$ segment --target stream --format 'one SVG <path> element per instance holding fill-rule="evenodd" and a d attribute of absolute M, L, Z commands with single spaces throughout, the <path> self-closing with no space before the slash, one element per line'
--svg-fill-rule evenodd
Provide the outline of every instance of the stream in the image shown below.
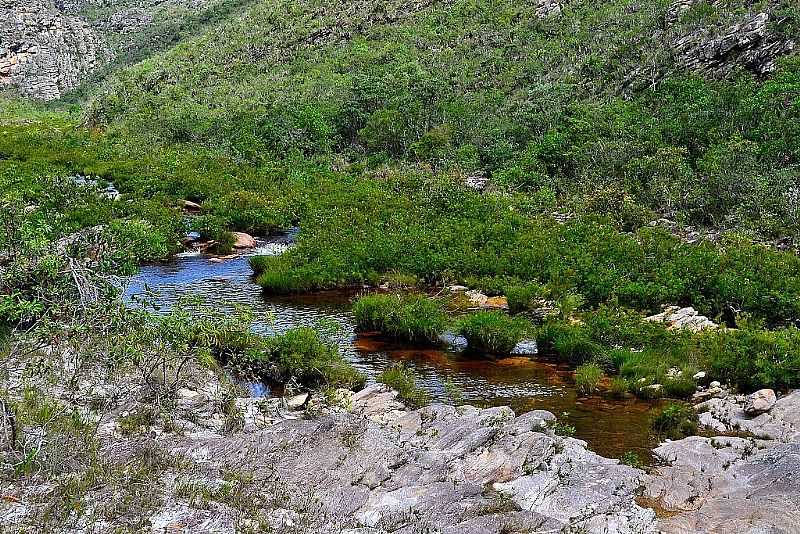
<path fill-rule="evenodd" d="M 291 244 L 294 234 L 289 233 L 258 241 L 258 248 L 243 255 L 222 261 L 197 253 L 182 253 L 167 263 L 143 266 L 127 283 L 125 301 L 134 306 L 136 298 L 145 296 L 162 311 L 167 311 L 181 298 L 198 297 L 207 305 L 228 312 L 241 305 L 249 306 L 257 315 L 253 330 L 266 336 L 300 326 L 322 327 L 347 360 L 371 381 L 393 362 L 402 361 L 415 369 L 419 384 L 437 400 L 450 401 L 444 385 L 449 381 L 463 393 L 464 402 L 482 407 L 508 405 L 518 413 L 538 409 L 550 410 L 562 421 L 575 427 L 575 437 L 587 441 L 592 450 L 609 457 L 619 457 L 627 451 L 634 451 L 642 461 L 649 462 L 655 442 L 649 431 L 649 422 L 658 403 L 634 399 L 609 399 L 599 395 L 586 397 L 578 394 L 569 367 L 528 354 L 518 354 L 500 358 L 477 357 L 461 354 L 457 338 L 444 348 L 432 348 L 385 341 L 376 337 L 357 333 L 351 311 L 351 302 L 356 293 L 339 291 L 283 297 L 266 297 L 252 278 L 247 256 L 282 253 Z M 253 396 L 270 394 L 268 388 L 259 384 L 249 384 Z"/>

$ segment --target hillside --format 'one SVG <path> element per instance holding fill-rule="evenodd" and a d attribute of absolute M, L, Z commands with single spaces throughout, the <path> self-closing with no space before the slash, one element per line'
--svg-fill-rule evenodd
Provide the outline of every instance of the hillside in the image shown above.
<path fill-rule="evenodd" d="M 156 52 L 165 50 L 185 38 L 195 36 L 248 5 L 251 0 L 158 0 L 154 1 L 132 0 L 109 2 L 105 0 L 4 0 L 0 5 L 0 89 L 7 87 L 24 96 L 40 100 L 54 100 L 67 96 L 72 102 L 84 96 L 83 91 L 120 67 L 145 58 Z"/>
<path fill-rule="evenodd" d="M 575 1 L 548 8 L 512 2 L 450 1 L 351 2 L 332 8 L 321 1 L 285 2 L 270 0 L 198 38 L 120 72 L 104 85 L 87 109 L 90 123 L 142 135 L 160 144 L 189 142 L 213 148 L 250 162 L 338 153 L 351 161 L 408 161 L 433 169 L 489 177 L 496 187 L 533 192 L 545 187 L 562 196 L 609 188 L 682 223 L 751 230 L 767 236 L 795 235 L 797 223 L 791 186 L 798 180 L 798 62 L 792 54 L 800 17 L 791 2 L 725 3 L 614 0 L 606 2 Z"/>

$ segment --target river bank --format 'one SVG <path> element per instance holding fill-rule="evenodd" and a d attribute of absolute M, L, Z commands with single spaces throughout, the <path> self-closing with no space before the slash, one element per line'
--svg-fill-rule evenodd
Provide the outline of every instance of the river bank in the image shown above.
<path fill-rule="evenodd" d="M 592 450 L 606 456 L 619 458 L 627 452 L 633 453 L 646 463 L 651 462 L 651 450 L 658 444 L 650 429 L 650 420 L 660 407 L 660 402 L 631 398 L 618 399 L 597 394 L 588 396 L 578 392 L 574 378 L 574 369 L 565 364 L 535 357 L 535 343 L 523 344 L 513 354 L 506 357 L 477 357 L 464 353 L 463 341 L 448 337 L 444 347 L 431 347 L 391 341 L 357 332 L 351 309 L 353 299 L 359 295 L 359 290 L 336 291 L 290 296 L 265 296 L 253 279 L 248 260 L 255 255 L 283 253 L 293 238 L 293 234 L 281 234 L 259 240 L 256 248 L 218 263 L 213 255 L 185 254 L 167 263 L 146 266 L 128 282 L 125 297 L 128 302 L 145 297 L 164 313 L 184 299 L 197 298 L 219 311 L 233 312 L 237 306 L 247 306 L 255 311 L 254 332 L 266 335 L 284 332 L 292 328 L 308 326 L 324 330 L 348 362 L 372 383 L 379 374 L 394 362 L 402 362 L 414 368 L 418 384 L 435 400 L 452 403 L 446 384 L 453 385 L 460 394 L 460 401 L 483 407 L 510 406 L 519 414 L 538 409 L 558 414 L 565 424 L 575 427 L 575 437 L 588 441 Z M 256 395 L 264 392 L 255 384 Z"/>

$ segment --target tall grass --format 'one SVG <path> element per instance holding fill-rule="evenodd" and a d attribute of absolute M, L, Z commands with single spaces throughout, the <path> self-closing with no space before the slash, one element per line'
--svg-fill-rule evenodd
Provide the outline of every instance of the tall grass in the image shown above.
<path fill-rule="evenodd" d="M 397 339 L 415 342 L 424 342 L 437 343 L 447 324 L 447 318 L 439 302 L 421 295 L 405 295 L 395 294 L 389 295 L 376 294 L 361 296 L 353 305 L 353 311 L 357 325 L 362 330 L 378 331 L 383 334 Z"/>

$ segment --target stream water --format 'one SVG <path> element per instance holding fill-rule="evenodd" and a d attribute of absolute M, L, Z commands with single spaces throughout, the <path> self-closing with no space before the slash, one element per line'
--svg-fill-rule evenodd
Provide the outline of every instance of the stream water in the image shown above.
<path fill-rule="evenodd" d="M 329 292 L 288 297 L 265 297 L 252 278 L 246 255 L 220 262 L 204 255 L 189 253 L 179 255 L 169 263 L 145 266 L 128 283 L 125 296 L 129 303 L 146 294 L 164 312 L 183 297 L 199 297 L 209 306 L 232 311 L 238 304 L 250 307 L 258 316 L 253 329 L 267 335 L 299 326 L 323 326 L 348 360 L 371 381 L 393 361 L 403 361 L 415 368 L 419 384 L 437 400 L 448 401 L 444 383 L 451 382 L 461 391 L 465 402 L 481 406 L 509 405 L 518 413 L 535 409 L 549 410 L 576 429 L 575 436 L 588 442 L 591 449 L 605 456 L 618 457 L 627 451 L 635 451 L 643 461 L 650 461 L 650 451 L 655 444 L 649 431 L 649 421 L 657 404 L 634 399 L 612 400 L 599 396 L 583 397 L 577 393 L 570 368 L 526 354 L 501 358 L 471 357 L 460 352 L 458 340 L 446 348 L 433 348 L 387 342 L 377 337 L 357 334 L 351 312 L 352 292 Z M 279 254 L 291 243 L 292 234 L 287 234 L 259 242 L 259 247 L 249 254 Z M 268 389 L 251 384 L 252 395 L 270 394 Z"/>

